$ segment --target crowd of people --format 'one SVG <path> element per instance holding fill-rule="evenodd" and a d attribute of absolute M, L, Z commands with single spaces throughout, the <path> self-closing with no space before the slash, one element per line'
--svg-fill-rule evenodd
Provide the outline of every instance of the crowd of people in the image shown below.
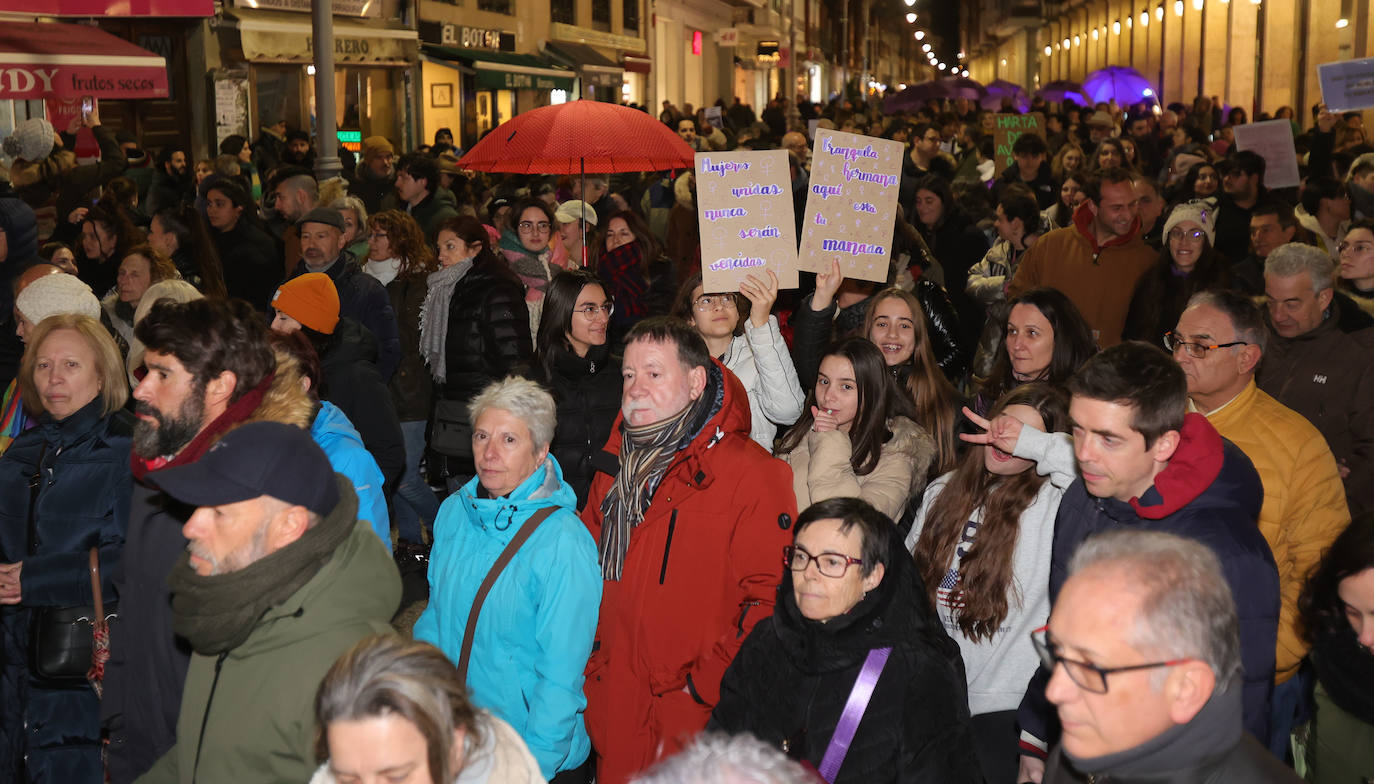
<path fill-rule="evenodd" d="M 715 115 L 665 102 L 660 119 L 695 150 L 787 149 L 799 221 L 809 185 L 807 123 L 906 144 L 886 282 L 845 279 L 838 262 L 784 290 L 772 272 L 724 292 L 704 288 L 692 171 L 565 177 L 466 171 L 449 132 L 401 156 L 388 138 L 367 137 L 340 177 L 317 179 L 310 135 L 278 125 L 222 141 L 216 159 L 195 162 L 176 144 L 152 153 L 90 112 L 63 130 L 30 118 L 4 141 L 9 180 L 0 190 L 0 384 L 0 780 L 84 782 L 687 782 L 747 769 L 767 781 L 1047 782 L 1176 780 L 1353 783 L 1374 776 L 1374 154 L 1364 146 L 1360 117 L 1314 108 L 1306 130 L 1295 123 L 1302 187 L 1266 188 L 1266 160 L 1231 143 L 1246 114 L 1201 98 L 1190 107 L 1038 105 L 1047 133 L 1018 136 L 999 175 L 989 111 L 957 99 L 890 116 L 858 100 L 791 106 L 778 97 L 759 115 L 737 99 Z M 77 159 L 76 138 L 93 136 L 100 155 Z"/>

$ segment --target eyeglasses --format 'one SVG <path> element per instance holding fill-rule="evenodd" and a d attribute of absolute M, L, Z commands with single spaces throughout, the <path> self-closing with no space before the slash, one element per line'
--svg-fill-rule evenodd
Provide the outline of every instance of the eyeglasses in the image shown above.
<path fill-rule="evenodd" d="M 841 578 L 845 576 L 850 565 L 863 565 L 863 560 L 846 556 L 842 554 L 830 552 L 824 552 L 814 556 L 797 545 L 784 546 L 784 565 L 794 572 L 804 572 L 814 560 L 820 574 L 825 577 L 836 578 Z"/>
<path fill-rule="evenodd" d="M 615 306 L 613 302 L 606 302 L 601 305 L 589 304 L 579 308 L 575 308 L 573 312 L 582 314 L 586 318 L 590 319 L 599 313 L 608 318 L 613 314 Z"/>
<path fill-rule="evenodd" d="M 720 307 L 731 309 L 737 308 L 737 303 L 734 294 L 728 293 L 722 294 L 706 294 L 698 297 L 692 302 L 696 311 L 708 311 Z"/>
<path fill-rule="evenodd" d="M 1368 252 L 1374 248 L 1374 242 L 1362 241 L 1351 243 L 1342 241 L 1338 246 L 1338 253 L 1343 254 L 1348 251 L 1361 254 Z"/>
<path fill-rule="evenodd" d="M 1191 358 L 1200 359 L 1205 357 L 1208 352 L 1215 349 L 1227 348 L 1242 345 L 1250 345 L 1245 341 L 1236 341 L 1220 344 L 1206 344 L 1184 341 L 1175 336 L 1173 332 L 1168 332 L 1163 338 L 1163 343 L 1166 349 L 1173 353 L 1177 353 L 1182 348 Z"/>
<path fill-rule="evenodd" d="M 523 233 L 533 233 L 537 230 L 538 233 L 548 233 L 551 229 L 551 223 L 547 221 L 541 221 L 537 222 L 529 221 L 520 221 L 517 225 L 518 230 Z"/>
<path fill-rule="evenodd" d="M 376 231 L 374 230 L 371 234 L 371 238 L 386 240 L 389 236 L 386 232 Z"/>
<path fill-rule="evenodd" d="M 1104 668 L 1090 663 L 1065 658 L 1059 655 L 1058 646 L 1048 638 L 1048 626 L 1043 626 L 1030 633 L 1031 641 L 1041 662 L 1046 669 L 1052 672 L 1057 665 L 1063 664 L 1066 673 L 1074 684 L 1085 691 L 1096 694 L 1104 694 L 1108 692 L 1107 676 L 1116 673 L 1174 666 L 1193 660 L 1188 658 L 1109 668 Z"/>
<path fill-rule="evenodd" d="M 1206 237 L 1205 232 L 1200 229 L 1186 230 L 1176 227 L 1167 234 L 1169 239 L 1175 241 L 1186 239 L 1193 241 L 1203 241 Z"/>

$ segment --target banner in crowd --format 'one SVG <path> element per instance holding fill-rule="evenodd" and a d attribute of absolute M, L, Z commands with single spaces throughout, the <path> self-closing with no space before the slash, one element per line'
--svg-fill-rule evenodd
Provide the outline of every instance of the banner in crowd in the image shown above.
<path fill-rule="evenodd" d="M 1297 187 L 1301 181 L 1291 123 L 1285 119 L 1277 119 L 1234 126 L 1233 130 L 1237 150 L 1254 151 L 1266 161 L 1263 183 L 1266 188 L 1273 189 Z"/>
<path fill-rule="evenodd" d="M 1319 81 L 1323 100 L 1329 111 L 1337 113 L 1365 109 L 1374 107 L 1374 58 L 1360 59 L 1322 64 L 1317 67 Z"/>
<path fill-rule="evenodd" d="M 995 114 L 994 119 L 994 146 L 995 176 L 999 176 L 1015 162 L 1011 149 L 1018 137 L 1026 133 L 1032 133 L 1045 139 L 1045 124 L 1044 115 L 1039 112 L 1024 114 Z"/>
<path fill-rule="evenodd" d="M 703 290 L 709 292 L 739 292 L 741 282 L 751 274 L 764 280 L 769 270 L 776 274 L 781 288 L 796 288 L 798 284 L 796 260 L 795 213 L 793 205 L 788 153 L 784 150 L 699 152 L 694 156 L 698 214 L 700 227 Z"/>
<path fill-rule="evenodd" d="M 829 271 L 833 259 L 838 259 L 845 277 L 881 282 L 887 280 L 905 145 L 900 142 L 830 130 L 818 130 L 811 156 L 811 169 L 798 263 L 800 269 L 816 272 Z"/>

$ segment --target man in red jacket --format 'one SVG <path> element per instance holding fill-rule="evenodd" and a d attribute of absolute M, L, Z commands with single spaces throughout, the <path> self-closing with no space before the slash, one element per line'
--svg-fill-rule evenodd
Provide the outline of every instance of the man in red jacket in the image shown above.
<path fill-rule="evenodd" d="M 789 468 L 750 440 L 750 412 L 746 392 L 739 380 L 711 357 L 698 334 L 679 319 L 653 318 L 641 322 L 628 333 L 623 365 L 622 414 L 600 458 L 605 461 L 593 482 L 582 517 L 598 542 L 604 585 L 596 642 L 588 665 L 586 725 L 599 758 L 598 784 L 620 784 L 661 757 L 675 752 L 704 726 L 719 696 L 720 678 L 754 624 L 771 613 L 782 569 L 782 548 L 790 543 L 796 508 Z"/>

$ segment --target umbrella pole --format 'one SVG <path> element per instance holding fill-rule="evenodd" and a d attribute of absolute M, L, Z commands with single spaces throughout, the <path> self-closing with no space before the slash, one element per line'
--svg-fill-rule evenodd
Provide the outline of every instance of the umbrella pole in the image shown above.
<path fill-rule="evenodd" d="M 586 244 L 586 216 L 585 212 L 587 205 L 586 201 L 585 180 L 585 158 L 579 158 L 580 180 L 580 193 L 584 207 L 581 217 L 581 231 L 582 237 L 581 258 L 581 264 L 584 269 L 588 266 L 588 250 Z"/>

